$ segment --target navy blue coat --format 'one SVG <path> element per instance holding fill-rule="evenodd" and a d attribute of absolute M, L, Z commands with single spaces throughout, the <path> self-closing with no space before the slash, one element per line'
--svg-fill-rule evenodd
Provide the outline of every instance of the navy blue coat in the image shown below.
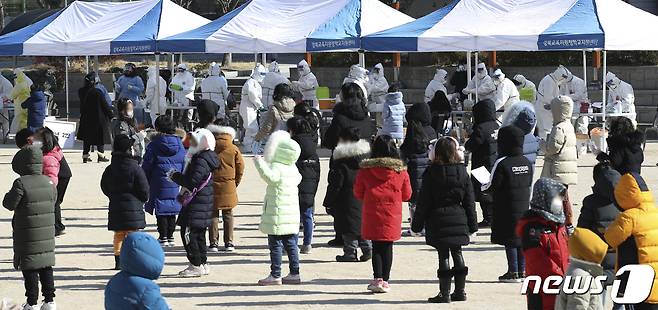
<path fill-rule="evenodd" d="M 173 135 L 160 134 L 155 136 L 147 146 L 142 165 L 150 186 L 149 199 L 145 206 L 145 211 L 159 216 L 176 215 L 180 212 L 181 206 L 176 198 L 179 192 L 179 186 L 167 178 L 167 172 L 171 170 L 182 171 L 184 167 L 186 152 L 180 138 Z"/>
<path fill-rule="evenodd" d="M 21 104 L 21 107 L 28 110 L 27 119 L 27 124 L 28 128 L 34 132 L 38 129 L 43 127 L 44 120 L 46 116 L 46 108 L 47 104 L 45 94 L 41 91 L 33 91 L 30 97 Z"/>
<path fill-rule="evenodd" d="M 112 277 L 105 288 L 105 309 L 112 310 L 144 309 L 159 310 L 168 310 L 169 307 L 161 294 L 159 286 L 153 281 L 159 278 L 164 266 L 164 253 L 158 241 L 147 233 L 139 232 L 134 232 L 129 234 L 123 242 L 120 258 L 121 271 Z"/>
<path fill-rule="evenodd" d="M 202 229 L 210 226 L 214 209 L 214 199 L 212 181 L 212 174 L 219 166 L 219 161 L 215 152 L 209 150 L 205 150 L 193 156 L 184 173 L 178 173 L 173 176 L 173 180 L 179 185 L 191 190 L 200 187 L 203 182 L 210 176 L 211 178 L 207 185 L 199 191 L 187 206 L 182 209 L 177 220 L 177 224 L 182 227 L 197 228 Z"/>

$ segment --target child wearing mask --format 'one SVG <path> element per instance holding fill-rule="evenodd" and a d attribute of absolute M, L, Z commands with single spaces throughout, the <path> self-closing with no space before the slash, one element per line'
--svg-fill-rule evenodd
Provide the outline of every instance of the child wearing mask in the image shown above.
<path fill-rule="evenodd" d="M 534 184 L 532 199 L 530 203 L 531 209 L 526 211 L 516 227 L 516 234 L 521 237 L 526 266 L 526 276 L 539 276 L 543 282 L 550 276 L 557 276 L 564 277 L 567 270 L 569 258 L 569 251 L 567 243 L 568 235 L 564 224 L 565 220 L 565 215 L 563 211 L 563 200 L 565 196 L 566 188 L 562 183 L 548 178 L 541 178 Z M 551 310 L 555 309 L 556 295 L 545 294 L 541 291 L 537 294 L 532 293 L 534 285 L 530 284 L 528 288 L 527 301 L 528 309 L 539 310 Z"/>
<path fill-rule="evenodd" d="M 295 116 L 287 121 L 287 127 L 292 139 L 300 145 L 300 155 L 296 163 L 298 170 L 303 178 L 298 187 L 299 203 L 301 216 L 300 220 L 303 226 L 303 244 L 300 251 L 301 254 L 310 254 L 312 247 L 312 241 L 314 225 L 314 212 L 315 196 L 318 187 L 320 176 L 320 163 L 317 151 L 316 132 L 309 122 L 303 116 Z"/>
<path fill-rule="evenodd" d="M 135 141 L 130 150 L 131 154 L 141 162 L 143 154 L 145 133 L 143 130 L 143 124 L 138 128 L 135 122 L 134 111 L 134 103 L 129 99 L 123 98 L 118 101 L 117 105 L 118 117 L 112 121 L 112 136 L 115 137 L 119 135 L 126 135 Z"/>
<path fill-rule="evenodd" d="M 293 140 L 288 132 L 282 131 L 275 131 L 270 137 L 264 149 L 264 155 L 254 157 L 255 165 L 260 176 L 267 184 L 266 192 L 259 227 L 260 231 L 268 235 L 268 241 L 271 263 L 271 272 L 267 277 L 258 281 L 259 285 L 263 286 L 287 284 L 300 284 L 301 280 L 299 268 L 298 239 L 300 216 L 298 193 L 298 185 L 303 180 L 295 164 L 301 152 L 299 144 Z M 281 271 L 282 257 L 284 248 L 288 256 L 290 268 L 290 274 L 282 278 Z"/>
<path fill-rule="evenodd" d="M 457 140 L 451 137 L 442 137 L 431 146 L 430 151 L 432 163 L 427 169 L 423 176 L 422 186 L 412 221 L 412 231 L 419 232 L 425 228 L 425 235 L 426 243 L 436 249 L 439 255 L 439 268 L 437 272 L 439 279 L 439 294 L 427 300 L 431 303 L 447 303 L 466 300 L 465 285 L 468 272 L 462 253 L 462 246 L 468 245 L 470 241 L 470 235 L 478 231 L 477 216 L 474 205 L 474 194 L 470 177 L 463 163 L 463 152 L 459 151 L 459 146 Z M 455 290 L 450 295 L 451 281 L 454 276 Z M 453 269 L 450 268 L 450 255 L 453 259 Z"/>
<path fill-rule="evenodd" d="M 358 171 L 360 162 L 370 156 L 370 145 L 368 141 L 360 139 L 359 129 L 352 127 L 348 127 L 341 130 L 339 134 L 338 144 L 334 150 L 328 176 L 328 184 L 323 204 L 327 208 L 327 212 L 334 216 L 335 227 L 341 234 L 343 245 L 343 255 L 336 256 L 337 262 L 348 262 L 369 261 L 372 255 L 372 247 L 370 241 L 363 239 L 361 231 L 362 217 L 362 202 L 356 198 L 353 191 L 354 181 Z M 358 257 L 357 249 L 362 249 L 362 256 Z"/>
<path fill-rule="evenodd" d="M 117 135 L 114 140 L 111 164 L 104 171 L 101 181 L 101 188 L 103 192 L 109 199 L 108 230 L 114 231 L 114 239 L 113 246 L 115 261 L 115 270 L 120 270 L 120 252 L 122 243 L 128 234 L 146 228 L 144 209 L 144 203 L 149 199 L 149 185 L 146 176 L 130 150 L 134 142 L 128 135 Z"/>
<path fill-rule="evenodd" d="M 50 179 L 42 174 L 42 151 L 36 146 L 26 146 L 18 151 L 12 161 L 12 170 L 21 176 L 14 181 L 9 192 L 5 194 L 3 201 L 3 207 L 14 212 L 12 220 L 13 238 L 13 258 L 14 268 L 22 272 L 25 284 L 27 301 L 21 308 L 27 310 L 53 310 L 57 308 L 54 301 L 55 289 L 52 268 L 55 264 L 55 226 L 54 207 L 56 200 L 55 186 Z M 39 283 L 41 283 L 44 303 L 41 307 L 37 306 L 39 294 Z"/>
<path fill-rule="evenodd" d="M 182 172 L 172 169 L 167 174 L 172 181 L 182 187 L 180 197 L 189 201 L 181 201 L 182 209 L 176 222 L 181 228 L 181 237 L 189 263 L 188 267 L 178 273 L 180 277 L 198 277 L 209 274 L 210 270 L 207 260 L 206 230 L 212 222 L 212 217 L 214 201 L 212 182 L 213 171 L 219 168 L 219 161 L 215 152 L 216 143 L 213 134 L 207 129 L 201 128 L 195 130 L 191 135 L 189 148 L 185 161 L 185 165 Z"/>
<path fill-rule="evenodd" d="M 179 186 L 167 178 L 167 173 L 171 170 L 182 171 L 185 163 L 186 152 L 181 140 L 178 136 L 174 135 L 176 129 L 170 116 L 166 115 L 160 115 L 155 121 L 156 134 L 152 136 L 151 141 L 147 146 L 142 165 L 142 168 L 148 180 L 150 189 L 149 194 L 149 198 L 145 206 L 145 211 L 156 216 L 157 222 L 157 228 L 159 235 L 158 241 L 163 246 L 175 246 L 174 235 L 176 224 L 176 217 L 179 213 L 181 209 L 181 203 L 176 199 L 179 192 Z"/>
<path fill-rule="evenodd" d="M 363 203 L 362 214 L 362 238 L 372 240 L 373 246 L 372 262 L 374 279 L 368 284 L 368 290 L 377 293 L 384 293 L 390 291 L 389 279 L 393 256 L 393 242 L 401 238 L 402 210 L 402 202 L 410 200 L 412 192 L 409 177 L 395 142 L 390 136 L 383 135 L 377 137 L 373 144 L 371 158 L 362 161 L 354 183 L 354 196 Z"/>

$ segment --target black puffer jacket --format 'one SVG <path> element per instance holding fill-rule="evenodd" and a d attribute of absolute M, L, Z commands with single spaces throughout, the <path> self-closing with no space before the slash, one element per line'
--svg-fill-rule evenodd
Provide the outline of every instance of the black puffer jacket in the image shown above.
<path fill-rule="evenodd" d="M 488 171 L 492 170 L 493 165 L 497 158 L 497 146 L 496 133 L 499 128 L 496 118 L 496 110 L 493 101 L 486 99 L 477 103 L 473 108 L 473 123 L 472 132 L 469 138 L 466 142 L 464 146 L 466 150 L 472 153 L 471 158 L 471 169 L 475 169 L 484 166 Z M 481 184 L 474 178 L 472 178 L 476 200 L 481 203 L 491 203 L 492 199 L 490 195 L 480 192 Z"/>
<path fill-rule="evenodd" d="M 594 170 L 594 185 L 592 188 L 593 193 L 584 198 L 577 226 L 591 230 L 604 240 L 604 233 L 608 226 L 616 219 L 620 212 L 615 203 L 614 192 L 614 188 L 621 177 L 620 173 L 608 166 L 597 166 Z M 611 271 L 615 269 L 616 256 L 611 248 L 601 264 L 606 271 Z"/>
<path fill-rule="evenodd" d="M 608 154 L 602 153 L 596 159 L 608 159 L 611 163 L 612 167 L 622 175 L 631 172 L 641 173 L 641 166 L 644 160 L 644 156 L 642 146 L 644 139 L 644 134 L 637 130 L 626 135 L 610 136 L 607 140 L 609 150 Z"/>
<path fill-rule="evenodd" d="M 122 153 L 113 153 L 111 163 L 104 171 L 101 181 L 101 188 L 103 192 L 109 199 L 108 230 L 115 231 L 143 229 L 146 225 L 145 220 L 144 205 L 149 196 L 149 186 L 148 181 L 136 158 L 128 154 Z"/>
<path fill-rule="evenodd" d="M 410 107 L 405 116 L 408 124 L 409 124 L 415 121 L 418 121 L 422 127 L 425 134 L 428 138 L 429 142 L 430 141 L 437 138 L 436 132 L 432 126 L 431 121 L 431 113 L 430 108 L 428 104 L 423 102 L 419 102 Z M 406 142 L 408 136 L 404 138 Z M 406 143 L 403 143 L 402 149 Z"/>
<path fill-rule="evenodd" d="M 308 134 L 300 134 L 292 137 L 300 146 L 301 152 L 296 164 L 297 167 L 302 177 L 302 181 L 298 186 L 299 203 L 301 211 L 314 206 L 315 195 L 318 187 L 320 176 L 320 163 L 317 151 L 316 135 L 311 133 Z"/>
<path fill-rule="evenodd" d="M 408 171 L 413 192 L 412 197 L 409 202 L 416 203 L 422 184 L 423 174 L 427 168 L 431 163 L 428 157 L 428 146 L 430 141 L 437 138 L 436 131 L 430 126 L 431 122 L 431 117 L 428 104 L 422 102 L 414 104 L 406 115 L 408 125 L 406 135 L 403 143 L 400 148 Z"/>
<path fill-rule="evenodd" d="M 469 243 L 469 235 L 477 231 L 477 216 L 475 212 L 473 190 L 470 178 L 463 164 L 444 165 L 434 164 L 426 170 L 423 179 L 423 185 L 412 222 L 412 231 L 419 232 L 425 227 L 427 244 L 437 248 L 442 247 L 463 246 Z"/>
<path fill-rule="evenodd" d="M 212 217 L 214 199 L 213 192 L 212 179 L 209 184 L 197 192 L 195 196 L 188 205 L 182 208 L 177 221 L 177 224 L 182 227 L 197 228 L 206 228 L 210 225 Z M 210 150 L 206 150 L 200 152 L 192 157 L 184 173 L 176 173 L 172 178 L 175 183 L 190 190 L 200 187 L 219 166 L 219 161 L 215 152 Z"/>
<path fill-rule="evenodd" d="M 334 217 L 336 232 L 344 234 L 351 234 L 358 237 L 361 233 L 362 206 L 360 201 L 354 197 L 353 190 L 354 180 L 359 169 L 359 165 L 362 160 L 368 158 L 370 153 L 370 146 L 368 142 L 364 140 L 353 143 L 340 144 L 334 149 L 333 156 L 333 162 L 329 172 L 327 189 L 323 204 Z"/>
<path fill-rule="evenodd" d="M 498 161 L 492 173 L 492 182 L 487 191 L 492 193 L 494 203 L 491 242 L 495 244 L 520 247 L 522 242 L 515 232 L 518 221 L 529 207 L 533 177 L 533 166 L 523 154 L 524 131 L 514 126 L 507 126 L 500 129 L 498 136 L 498 147 L 499 157 L 505 159 Z"/>
<path fill-rule="evenodd" d="M 322 145 L 327 148 L 332 150 L 338 145 L 338 137 L 342 129 L 351 127 L 358 128 L 360 133 L 360 138 L 370 141 L 371 137 L 376 133 L 376 128 L 374 122 L 368 117 L 368 111 L 366 107 L 357 102 L 350 103 L 346 102 L 341 102 L 336 105 L 333 110 L 333 118 L 331 124 L 327 129 L 322 140 Z"/>

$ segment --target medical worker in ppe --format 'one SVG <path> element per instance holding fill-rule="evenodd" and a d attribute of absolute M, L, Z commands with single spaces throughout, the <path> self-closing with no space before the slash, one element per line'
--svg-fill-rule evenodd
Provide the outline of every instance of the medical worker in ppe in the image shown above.
<path fill-rule="evenodd" d="M 265 76 L 262 83 L 262 93 L 263 95 L 262 99 L 263 107 L 267 110 L 273 103 L 273 99 L 274 89 L 277 85 L 282 84 L 286 84 L 290 85 L 290 81 L 281 74 L 279 66 L 276 61 L 272 61 L 268 67 L 268 71 Z"/>
<path fill-rule="evenodd" d="M 167 86 L 166 82 L 158 73 L 156 67 L 150 67 L 147 72 L 148 79 L 146 89 L 146 97 L 145 99 L 146 105 L 150 107 L 150 115 L 152 122 L 155 122 L 157 116 L 166 114 L 166 108 L 167 104 L 166 99 L 166 94 Z M 159 81 L 155 79 L 159 79 Z"/>
<path fill-rule="evenodd" d="M 519 93 L 520 100 L 529 102 L 534 103 L 536 100 L 536 95 L 537 91 L 536 86 L 533 82 L 527 79 L 522 74 L 518 74 L 514 76 L 512 81 L 516 86 Z"/>
<path fill-rule="evenodd" d="M 433 79 L 430 81 L 425 90 L 424 100 L 427 104 L 432 100 L 436 92 L 440 90 L 444 92 L 448 97 L 447 90 L 445 86 L 447 82 L 447 76 L 448 74 L 446 70 L 442 69 L 437 69 Z M 450 97 L 447 98 L 450 100 Z"/>
<path fill-rule="evenodd" d="M 13 102 L 14 106 L 14 116 L 10 128 L 10 133 L 15 133 L 22 129 L 27 127 L 27 110 L 22 108 L 21 104 L 31 96 L 31 87 L 33 84 L 32 80 L 24 73 L 22 69 L 17 68 L 13 70 L 16 77 L 14 80 L 14 86 L 11 91 L 10 98 Z"/>
<path fill-rule="evenodd" d="M 612 72 L 608 72 L 606 75 L 606 84 L 609 90 L 608 95 L 608 100 L 607 105 L 616 105 L 620 106 L 621 113 L 628 113 L 633 115 L 629 115 L 633 121 L 636 115 L 634 102 L 635 100 L 634 91 L 631 85 L 621 80 Z M 619 112 L 618 108 L 615 112 Z"/>
<path fill-rule="evenodd" d="M 496 109 L 499 114 L 500 120 L 502 123 L 502 112 L 512 107 L 515 103 L 519 102 L 519 93 L 516 87 L 512 81 L 505 76 L 501 69 L 495 69 L 492 80 L 496 88 L 494 99 Z"/>
<path fill-rule="evenodd" d="M 135 121 L 139 124 L 145 124 L 147 121 L 144 104 L 140 97 L 143 93 L 145 89 L 143 79 L 138 75 L 135 64 L 131 63 L 127 63 L 124 67 L 123 73 L 117 80 L 115 84 L 115 90 L 117 100 L 125 98 L 131 100 L 134 105 L 134 115 Z"/>
<path fill-rule="evenodd" d="M 389 85 L 387 80 L 384 75 L 384 68 L 382 64 L 378 63 L 373 69 L 370 74 L 366 87 L 367 91 L 370 95 L 370 99 L 368 109 L 371 114 L 374 112 L 378 128 L 382 126 L 382 114 L 385 98 L 388 92 Z"/>
<path fill-rule="evenodd" d="M 317 97 L 317 90 L 319 86 L 316 76 L 312 73 L 309 65 L 305 60 L 301 60 L 297 66 L 299 77 L 298 81 L 292 82 L 292 88 L 302 94 L 302 100 L 310 104 L 308 105 L 314 108 L 314 109 L 319 110 L 319 101 Z"/>
<path fill-rule="evenodd" d="M 477 90 L 478 100 L 490 99 L 493 100 L 495 95 L 496 87 L 493 83 L 492 79 L 488 74 L 486 67 L 484 63 L 479 63 L 477 66 L 476 75 L 469 82 L 466 88 L 461 92 L 467 95 L 470 94 L 475 94 Z M 476 80 L 477 82 L 477 88 L 476 85 Z"/>
<path fill-rule="evenodd" d="M 174 105 L 180 107 L 188 107 L 190 102 L 194 100 L 195 81 L 193 76 L 185 64 L 179 64 L 176 69 L 176 73 L 169 84 L 169 89 L 172 93 L 172 100 Z M 193 109 L 188 109 L 186 115 L 184 115 L 188 118 L 181 121 L 185 124 L 187 120 L 191 120 L 193 115 Z"/>
<path fill-rule="evenodd" d="M 574 111 L 580 111 L 580 102 L 587 99 L 588 97 L 586 84 L 584 80 L 576 76 L 569 70 L 565 68 L 567 72 L 567 77 L 564 83 L 559 86 L 560 91 L 560 95 L 565 95 L 571 98 L 574 102 Z"/>
<path fill-rule="evenodd" d="M 368 73 L 369 71 L 357 64 L 351 66 L 348 75 L 343 81 L 344 82 L 340 85 L 344 85 L 351 82 L 356 84 L 363 90 L 364 98 L 368 98 L 368 93 L 366 85 L 367 85 L 369 80 Z M 340 97 L 336 100 L 340 101 Z"/>
<path fill-rule="evenodd" d="M 535 109 L 537 120 L 537 127 L 538 135 L 541 140 L 545 141 L 553 126 L 553 118 L 551 110 L 544 107 L 549 107 L 552 100 L 560 95 L 560 91 L 559 87 L 565 82 L 568 77 L 568 71 L 564 66 L 560 65 L 554 72 L 547 75 L 540 81 L 537 91 L 537 99 L 535 103 Z"/>
<path fill-rule="evenodd" d="M 13 86 L 9 80 L 5 78 L 1 73 L 0 75 L 0 106 L 2 109 L 0 113 L 3 113 L 0 117 L 0 125 L 2 129 L 2 133 L 5 134 L 9 131 L 10 125 L 8 120 L 9 118 L 9 112 L 6 105 L 11 105 L 12 103 L 10 96 Z"/>
<path fill-rule="evenodd" d="M 230 93 L 228 87 L 227 79 L 221 74 L 221 66 L 213 61 L 210 66 L 210 75 L 201 81 L 201 85 L 202 99 L 212 100 L 218 107 L 217 118 L 226 119 L 226 111 L 227 99 Z"/>
<path fill-rule="evenodd" d="M 253 152 L 254 139 L 259 130 L 259 127 L 257 119 L 259 110 L 263 109 L 262 96 L 262 88 L 261 84 L 267 72 L 265 68 L 261 64 L 257 64 L 257 66 L 253 69 L 250 77 L 243 86 L 241 94 L 241 100 L 239 110 L 240 115 L 243 121 L 243 127 L 245 131 L 242 143 L 245 154 Z"/>

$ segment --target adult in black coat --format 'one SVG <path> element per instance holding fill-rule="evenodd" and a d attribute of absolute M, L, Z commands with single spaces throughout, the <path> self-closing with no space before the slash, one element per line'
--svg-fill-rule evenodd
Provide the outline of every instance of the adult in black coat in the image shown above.
<path fill-rule="evenodd" d="M 607 163 L 598 163 L 593 170 L 594 185 L 592 188 L 592 193 L 584 198 L 582 207 L 577 226 L 588 229 L 595 233 L 604 240 L 604 233 L 608 226 L 616 219 L 620 212 L 615 203 L 614 192 L 614 188 L 621 178 L 621 174 L 615 170 Z M 614 249 L 610 248 L 601 264 L 605 272 L 610 275 L 609 279 L 614 281 L 615 262 L 616 258 Z"/>
<path fill-rule="evenodd" d="M 327 129 L 322 140 L 322 145 L 327 148 L 332 150 L 337 146 L 340 132 L 345 128 L 359 128 L 360 139 L 365 139 L 369 141 L 376 132 L 376 128 L 374 122 L 370 119 L 367 107 L 367 101 L 363 94 L 361 87 L 354 83 L 345 83 L 341 89 L 341 102 L 336 104 L 333 110 L 333 118 L 331 124 Z"/>
<path fill-rule="evenodd" d="M 409 175 L 412 188 L 412 196 L 409 201 L 412 205 L 417 201 L 417 197 L 420 191 L 422 185 L 423 175 L 426 169 L 431 164 L 428 153 L 428 148 L 430 141 L 436 139 L 436 134 L 430 126 L 431 136 L 427 134 L 420 122 L 416 120 L 412 120 L 408 125 L 404 141 L 400 148 L 403 160 L 407 163 L 407 171 Z"/>
<path fill-rule="evenodd" d="M 446 135 L 447 133 L 446 121 L 450 118 L 452 108 L 448 99 L 445 93 L 441 89 L 435 93 L 435 95 L 429 103 L 429 107 L 431 112 L 431 125 L 434 129 L 439 135 Z"/>
<path fill-rule="evenodd" d="M 494 201 L 491 242 L 497 244 L 520 249 L 521 241 L 515 232 L 516 224 L 523 214 L 529 207 L 533 175 L 532 164 L 523 154 L 523 145 L 525 133 L 520 129 L 514 126 L 507 126 L 500 129 L 498 136 L 498 156 L 502 159 L 497 161 L 492 172 L 492 180 L 487 190 L 491 192 Z"/>
<path fill-rule="evenodd" d="M 601 153 L 596 157 L 600 161 L 609 161 L 612 167 L 622 175 L 632 172 L 641 173 L 641 166 L 644 160 L 642 145 L 644 141 L 644 134 L 640 131 L 636 129 L 631 120 L 625 117 L 619 117 L 612 120 L 610 124 L 610 135 L 607 139 L 608 153 Z"/>
<path fill-rule="evenodd" d="M 494 101 L 486 99 L 477 103 L 473 108 L 473 121 L 472 132 L 469 137 L 464 146 L 467 151 L 471 152 L 471 169 L 475 169 L 481 167 L 485 167 L 490 172 L 497 157 L 497 149 L 496 132 L 499 128 L 496 118 L 496 111 Z M 472 178 L 476 201 L 480 203 L 483 215 L 483 220 L 480 224 L 481 227 L 486 227 L 490 225 L 492 218 L 492 198 L 489 194 L 481 192 L 481 184 L 474 178 Z"/>
<path fill-rule="evenodd" d="M 437 273 L 440 280 L 440 292 L 438 296 L 430 298 L 429 302 L 444 302 L 448 300 L 451 278 L 455 276 L 455 293 L 451 296 L 453 300 L 465 300 L 464 288 L 467 271 L 463 258 L 461 247 L 470 244 L 470 235 L 478 230 L 477 221 L 477 216 L 474 205 L 474 195 L 470 177 L 458 154 L 456 142 L 449 138 L 441 138 L 436 142 L 434 161 L 430 167 L 424 172 L 422 187 L 412 222 L 412 231 L 419 232 L 425 227 L 425 236 L 427 244 L 436 248 L 439 253 L 439 269 Z M 454 265 L 454 269 L 450 269 L 449 258 L 452 254 Z"/>
<path fill-rule="evenodd" d="M 110 121 L 113 117 L 113 113 L 109 103 L 107 103 L 104 94 L 95 87 L 96 83 L 96 75 L 93 71 L 85 76 L 85 85 L 77 91 L 80 101 L 80 121 L 77 136 L 78 139 L 83 141 L 83 161 L 90 162 L 89 155 L 92 146 L 96 146 L 100 160 L 105 160 L 104 151 L 104 145 L 112 143 L 110 127 Z"/>

